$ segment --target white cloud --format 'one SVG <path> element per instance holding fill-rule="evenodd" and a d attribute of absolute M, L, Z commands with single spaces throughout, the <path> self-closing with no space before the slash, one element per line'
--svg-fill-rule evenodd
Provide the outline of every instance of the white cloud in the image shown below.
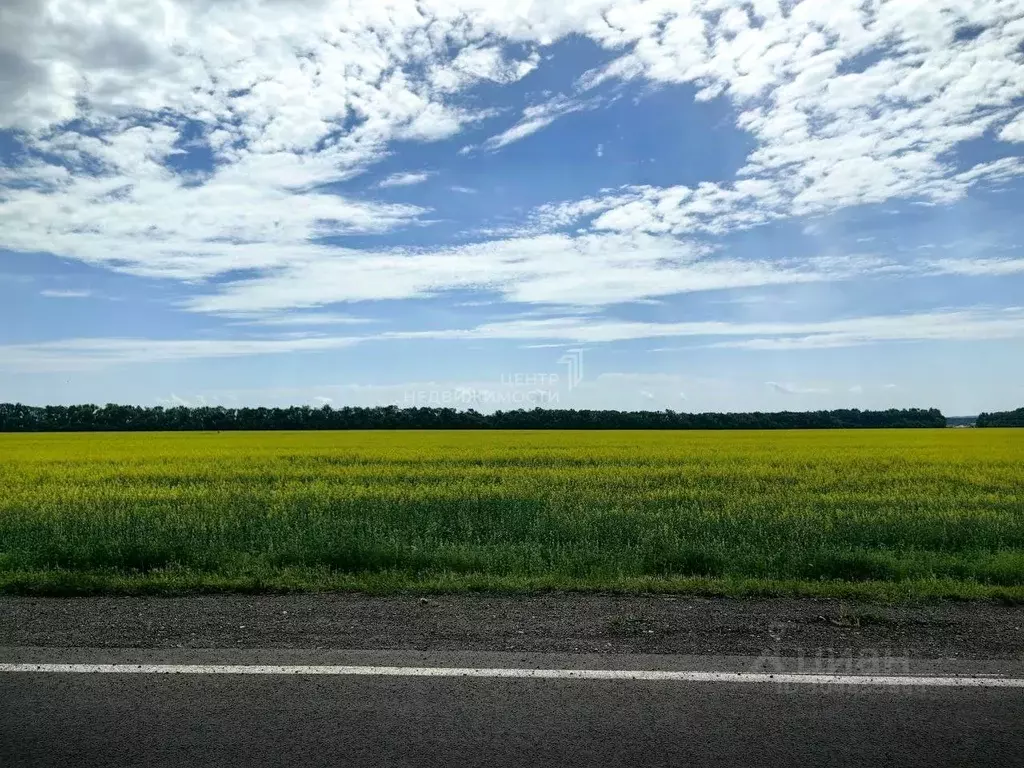
<path fill-rule="evenodd" d="M 586 87 L 611 78 L 696 84 L 701 99 L 724 95 L 741 110 L 740 124 L 759 142 L 745 173 L 782 178 L 788 203 L 798 211 L 914 194 L 943 200 L 963 193 L 964 183 L 951 182 L 942 157 L 951 147 L 999 125 L 1003 141 L 1017 141 L 1022 90 L 1020 45 L 1024 32 L 1018 0 L 864 5 L 857 0 L 803 1 L 788 9 L 771 0 L 750 5 L 591 0 L 557 6 L 454 0 L 376 2 L 231 3 L 171 2 L 145 7 L 113 0 L 104 13 L 83 0 L 56 4 L 8 1 L 0 50 L 6 51 L 2 123 L 35 130 L 81 115 L 91 119 L 164 109 L 198 118 L 209 126 L 208 139 L 223 159 L 234 164 L 253 154 L 307 152 L 327 141 L 332 171 L 356 169 L 379 155 L 388 141 L 398 138 L 431 140 L 452 135 L 474 117 L 445 100 L 483 80 L 504 85 L 526 76 L 541 63 L 538 48 L 569 34 L 581 34 L 622 55 L 603 71 L 582 79 Z M 492 140 L 495 147 L 529 134 L 580 104 L 563 98 L 525 110 L 521 123 Z M 983 34 L 958 40 L 958 29 L 980 24 Z M 514 55 L 509 41 L 527 49 Z M 337 136 L 339 125 L 357 125 Z"/>
<path fill-rule="evenodd" d="M 0 170 L 0 247 L 28 253 L 46 252 L 133 274 L 194 281 L 231 274 L 188 301 L 188 308 L 209 312 L 269 312 L 348 301 L 429 296 L 454 288 L 496 292 L 508 301 L 596 306 L 702 290 L 833 280 L 897 269 L 897 265 L 856 255 L 834 260 L 745 260 L 713 255 L 703 239 L 781 219 L 898 199 L 946 205 L 974 187 L 1024 175 L 1024 158 L 1008 156 L 961 168 L 955 162 L 957 147 L 986 136 L 1012 156 L 1022 135 L 1024 5 L 1018 0 L 864 2 L 853 0 L 669 2 L 665 0 L 584 0 L 557 4 L 474 0 L 307 0 L 300 2 L 165 0 L 161 3 L 5 0 L 0 28 L 0 128 L 14 129 L 27 162 Z M 569 35 L 583 35 L 617 56 L 611 64 L 579 79 L 583 91 L 614 80 L 691 86 L 698 100 L 726 98 L 755 147 L 735 180 L 623 188 L 538 207 L 531 220 L 501 241 L 420 250 L 343 248 L 324 243 L 332 236 L 384 233 L 423 221 L 429 210 L 336 193 L 340 183 L 355 178 L 402 143 L 447 140 L 497 113 L 473 100 L 474 86 L 496 91 L 546 64 L 544 48 Z M 766 333 L 724 343 L 759 348 L 802 348 L 863 343 L 881 337 L 952 338 L 944 319 L 897 331 L 904 318 L 879 329 Z M 564 116 L 596 108 L 607 99 L 577 90 L 528 106 L 513 125 L 482 143 L 493 151 L 534 134 Z M 1020 272 L 1019 260 L 978 258 L 933 261 L 908 274 L 1004 275 Z M 235 342 L 176 342 L 153 348 L 167 355 L 260 354 Z M 967 334 L 1015 333 L 1017 319 L 974 312 L 963 318 Z M 74 356 L 148 355 L 124 340 L 124 347 L 71 350 Z M 211 155 L 213 163 L 182 174 L 175 166 L 195 147 Z M 579 224 L 588 232 L 571 236 L 542 233 Z M 422 172 L 408 172 L 392 183 L 422 182 Z M 595 336 L 612 332 L 606 325 L 587 321 Z M 978 35 L 957 34 L 975 24 Z"/>
<path fill-rule="evenodd" d="M 59 371 L 90 370 L 128 363 L 155 363 L 199 359 L 225 358 L 288 353 L 338 350 L 359 342 L 360 338 L 344 337 L 303 337 L 253 340 L 225 339 L 186 339 L 176 340 L 133 338 L 83 338 L 45 342 L 36 344 L 16 344 L 0 346 L 0 368 L 22 371 Z"/>
<path fill-rule="evenodd" d="M 977 258 L 971 259 L 959 258 L 938 259 L 929 263 L 936 273 L 969 276 L 1001 276 L 1020 273 L 1024 273 L 1024 259 L 1002 258 Z"/>
<path fill-rule="evenodd" d="M 45 289 L 39 292 L 41 296 L 52 298 L 86 298 L 92 296 L 92 291 L 84 289 Z"/>
<path fill-rule="evenodd" d="M 482 78 L 505 83 L 525 75 L 538 61 L 535 51 L 518 60 L 505 58 L 498 43 L 484 47 L 482 40 L 510 33 L 507 17 L 474 24 L 456 7 L 399 0 L 389 10 L 370 0 L 246 3 L 173 0 L 149 5 L 113 0 L 101 8 L 83 0 L 50 3 L 5 1 L 0 44 L 0 126 L 20 129 L 19 140 L 40 159 L 2 172 L 0 183 L 13 182 L 0 199 L 0 247 L 29 252 L 43 251 L 133 273 L 193 280 L 239 269 L 271 269 L 318 248 L 310 242 L 330 234 L 383 232 L 416 219 L 423 209 L 349 199 L 320 188 L 350 178 L 387 153 L 391 141 L 437 141 L 492 113 L 459 106 L 450 100 Z M 182 127 L 186 118 L 202 131 L 190 144 L 210 150 L 216 165 L 192 174 L 177 173 L 170 163 L 183 153 Z M 455 89 L 438 87 L 429 78 L 449 64 L 461 75 Z M 75 129 L 49 130 L 76 117 Z"/>
<path fill-rule="evenodd" d="M 771 350 L 790 350 L 852 346 L 893 341 L 944 341 L 1024 338 L 1024 308 L 989 309 L 973 308 L 928 312 L 872 316 L 810 322 L 747 322 L 703 321 L 662 323 L 569 317 L 490 323 L 463 330 L 400 332 L 385 334 L 387 338 L 508 339 L 562 340 L 580 343 L 603 343 L 639 339 L 645 339 L 725 336 L 739 338 L 713 343 L 713 346 Z"/>
<path fill-rule="evenodd" d="M 226 315 L 234 320 L 234 324 L 243 325 L 274 326 L 312 326 L 335 325 L 358 325 L 373 322 L 371 319 L 337 313 L 325 312 L 294 312 L 274 314 L 246 313 L 231 313 Z"/>
<path fill-rule="evenodd" d="M 563 96 L 558 96 L 550 101 L 524 109 L 520 121 L 508 129 L 487 139 L 482 146 L 486 149 L 493 151 L 523 139 L 541 130 L 560 118 L 573 113 L 595 108 L 600 102 L 595 99 L 583 101 L 574 100 Z"/>
<path fill-rule="evenodd" d="M 999 133 L 999 137 L 1002 141 L 1011 142 L 1024 142 L 1024 110 L 1021 110 L 1014 119 L 1006 123 L 1001 129 Z"/>
<path fill-rule="evenodd" d="M 712 346 L 778 350 L 795 350 L 901 341 L 951 341 L 1024 338 L 1024 307 L 1000 310 L 969 309 L 812 322 L 772 322 L 738 323 L 714 321 L 659 323 L 597 319 L 578 315 L 566 317 L 487 323 L 472 328 L 384 332 L 366 336 L 325 336 L 300 333 L 265 339 L 214 339 L 78 338 L 32 344 L 0 345 L 0 369 L 20 371 L 52 371 L 87 370 L 132 363 L 175 362 L 185 360 L 336 351 L 358 344 L 411 340 L 512 340 L 556 341 L 595 344 L 636 339 L 735 337 Z M 658 383 L 657 376 L 646 374 L 639 377 L 645 382 Z M 768 382 L 769 386 L 780 389 L 790 385 Z M 662 380 L 668 384 L 678 384 L 678 377 Z"/>
<path fill-rule="evenodd" d="M 701 215 L 723 216 L 725 229 L 745 228 L 777 217 L 821 213 L 847 206 L 903 198 L 947 202 L 963 196 L 972 184 L 1022 175 L 1024 166 L 1014 158 L 978 165 L 957 175 L 947 157 L 960 142 L 981 138 L 987 130 L 1015 116 L 999 133 L 1003 141 L 1018 141 L 1019 101 L 1024 96 L 1023 7 L 1017 0 L 986 0 L 970 3 L 899 2 L 863 4 L 859 0 L 805 1 L 788 7 L 769 1 L 746 6 L 671 4 L 623 5 L 612 9 L 592 25 L 590 34 L 608 48 L 625 48 L 626 52 L 602 71 L 590 73 L 580 81 L 585 89 L 610 79 L 644 79 L 668 83 L 690 83 L 699 87 L 698 100 L 725 96 L 740 111 L 739 123 L 758 143 L 740 177 L 757 184 L 746 197 L 737 195 L 741 182 L 650 190 L 642 199 L 608 211 L 602 224 L 613 229 L 685 233 L 703 229 Z M 959 29 L 978 24 L 984 31 L 973 38 L 957 36 Z"/>
<path fill-rule="evenodd" d="M 1006 182 L 1024 174 L 1024 158 L 1018 157 L 1008 157 L 986 163 L 979 164 L 953 177 L 953 181 L 963 185 L 964 191 L 968 186 L 981 181 L 986 181 L 995 183 Z"/>
<path fill-rule="evenodd" d="M 434 174 L 431 172 L 405 172 L 390 175 L 378 183 L 378 187 L 390 187 L 409 186 L 419 184 L 430 178 Z"/>
<path fill-rule="evenodd" d="M 478 190 L 470 187 L 456 185 L 451 187 L 450 186 L 451 191 L 463 194 L 477 194 Z"/>
<path fill-rule="evenodd" d="M 432 86 L 440 91 L 453 92 L 460 90 L 475 81 L 485 80 L 501 84 L 506 84 L 518 81 L 533 71 L 539 65 L 540 57 L 539 52 L 533 51 L 525 58 L 517 60 L 508 60 L 500 47 L 492 46 L 474 46 L 464 49 L 448 64 L 432 67 L 429 77 Z"/>
<path fill-rule="evenodd" d="M 827 394 L 831 391 L 826 388 L 808 386 L 789 383 L 782 383 L 771 381 L 765 382 L 765 384 L 772 389 L 783 394 L 795 395 L 818 394 Z"/>
<path fill-rule="evenodd" d="M 290 154 L 277 169 L 283 181 L 273 181 L 266 164 L 268 156 L 240 161 L 203 185 L 184 187 L 152 157 L 135 155 L 152 151 L 151 135 L 140 144 L 122 140 L 124 133 L 110 137 L 112 161 L 118 165 L 109 177 L 78 176 L 54 191 L 27 188 L 7 191 L 0 208 L 0 245 L 14 250 L 50 252 L 131 273 L 193 280 L 237 269 L 271 269 L 303 255 L 325 254 L 331 249 L 309 242 L 313 236 L 384 231 L 412 220 L 424 210 L 413 206 L 352 202 L 331 194 L 295 190 L 311 182 L 311 166 L 323 164 L 323 160 L 303 164 Z M 64 138 L 76 147 L 80 138 Z"/>
<path fill-rule="evenodd" d="M 593 222 L 594 227 L 601 230 L 622 231 L 636 231 L 680 235 L 703 233 L 717 235 L 762 224 L 782 216 L 785 209 L 785 196 L 777 182 L 762 179 L 756 180 L 741 180 L 733 185 L 722 185 L 715 183 L 702 183 L 694 188 L 679 186 L 666 188 L 640 187 L 629 190 L 631 198 L 616 201 L 614 206 L 600 214 Z"/>
<path fill-rule="evenodd" d="M 189 399 L 183 398 L 172 392 L 168 398 L 156 398 L 157 404 L 167 407 L 177 407 L 182 406 L 187 407 L 191 407 L 192 403 Z"/>
<path fill-rule="evenodd" d="M 620 205 L 637 200 L 639 187 L 627 187 L 617 191 L 611 191 L 599 197 L 545 204 L 538 207 L 533 211 L 534 222 L 540 229 L 547 230 L 568 226 Z"/>
<path fill-rule="evenodd" d="M 337 251 L 330 257 L 300 259 L 268 276 L 221 284 L 217 293 L 202 294 L 187 301 L 187 308 L 204 312 L 255 312 L 327 305 L 338 302 L 426 297 L 451 289 L 470 289 L 500 293 L 507 301 L 592 306 L 640 300 L 679 293 L 756 286 L 827 281 L 874 273 L 892 266 L 886 261 L 865 257 L 771 261 L 712 258 L 705 248 L 686 242 L 640 234 L 614 234 L 577 236 L 549 234 L 433 250 Z"/>

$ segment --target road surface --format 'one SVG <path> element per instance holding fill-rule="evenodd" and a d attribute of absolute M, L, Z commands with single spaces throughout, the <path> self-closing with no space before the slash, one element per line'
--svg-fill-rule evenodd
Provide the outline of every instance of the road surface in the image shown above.
<path fill-rule="evenodd" d="M 416 598 L 377 601 L 366 598 L 248 598 L 64 600 L 0 598 L 0 766 L 96 765 L 503 766 L 630 765 L 1024 765 L 1024 659 L 1020 652 L 1020 608 L 969 607 L 871 613 L 859 607 L 864 625 L 835 605 L 683 600 L 683 605 L 584 598 L 552 597 L 521 600 L 445 598 L 423 604 Z M 489 631 L 458 636 L 490 616 Z M 678 618 L 699 613 L 698 630 Z M 710 645 L 723 653 L 697 653 Z M 932 659 L 934 649 L 953 651 Z M 893 640 L 899 652 L 878 641 Z M 527 650 L 505 650 L 518 642 Z"/>

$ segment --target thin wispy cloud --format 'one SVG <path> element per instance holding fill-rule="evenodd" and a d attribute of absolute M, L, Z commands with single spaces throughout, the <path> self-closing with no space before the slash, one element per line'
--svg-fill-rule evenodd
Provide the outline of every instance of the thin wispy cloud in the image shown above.
<path fill-rule="evenodd" d="M 753 323 L 698 322 L 668 323 L 596 320 L 580 315 L 542 319 L 485 323 L 474 328 L 415 331 L 395 331 L 337 336 L 305 332 L 288 333 L 260 339 L 214 339 L 76 338 L 33 344 L 0 346 L 0 369 L 20 371 L 89 369 L 124 364 L 197 359 L 229 358 L 337 350 L 365 344 L 389 344 L 412 341 L 533 341 L 529 348 L 563 347 L 566 343 L 599 345 L 641 339 L 694 338 L 709 340 L 727 336 L 727 341 L 707 341 L 709 347 L 780 351 L 857 346 L 916 341 L 979 341 L 1024 338 L 1024 308 L 996 311 L 973 309 L 946 312 L 852 318 L 839 321 Z M 782 392 L 789 385 L 769 380 L 767 385 Z"/>
<path fill-rule="evenodd" d="M 517 123 L 504 131 L 489 138 L 483 144 L 483 148 L 491 151 L 495 151 L 526 138 L 542 130 L 564 116 L 594 108 L 600 103 L 596 100 L 574 100 L 564 96 L 559 96 L 547 102 L 531 106 L 523 110 L 521 118 Z"/>
<path fill-rule="evenodd" d="M 792 395 L 827 394 L 831 391 L 827 388 L 788 383 L 783 383 L 772 381 L 767 381 L 766 385 L 775 391 L 783 394 Z"/>
<path fill-rule="evenodd" d="M 1024 273 L 1024 258 L 978 258 L 974 259 L 941 259 L 930 263 L 936 273 L 969 276 L 1003 276 Z"/>
<path fill-rule="evenodd" d="M 330 312 L 290 312 L 278 314 L 255 314 L 241 313 L 229 314 L 235 324 L 242 325 L 273 326 L 313 326 L 336 325 L 359 325 L 374 322 L 372 319 Z"/>
<path fill-rule="evenodd" d="M 393 174 L 380 181 L 377 185 L 382 188 L 411 186 L 423 183 L 429 179 L 433 174 L 430 172 L 405 172 Z"/>
<path fill-rule="evenodd" d="M 93 296 L 92 291 L 85 289 L 45 289 L 39 292 L 41 296 L 49 298 L 87 298 Z"/>

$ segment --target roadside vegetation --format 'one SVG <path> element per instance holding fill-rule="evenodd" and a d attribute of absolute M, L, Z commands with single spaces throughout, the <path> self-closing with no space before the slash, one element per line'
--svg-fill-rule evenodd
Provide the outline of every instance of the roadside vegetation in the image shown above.
<path fill-rule="evenodd" d="M 592 589 L 911 598 L 939 597 L 1024 599 L 1024 431 L 991 430 L 673 431 L 434 431 L 27 434 L 0 434 L 0 591 L 41 593 L 355 589 L 374 591 Z"/>

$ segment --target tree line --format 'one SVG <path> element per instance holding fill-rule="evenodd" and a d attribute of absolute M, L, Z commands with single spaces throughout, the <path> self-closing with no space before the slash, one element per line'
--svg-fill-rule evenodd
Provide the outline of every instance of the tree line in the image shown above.
<path fill-rule="evenodd" d="M 294 406 L 285 408 L 248 407 L 236 408 L 205 406 L 148 407 L 110 404 L 104 405 L 36 406 L 0 403 L 0 432 L 150 431 L 237 430 L 458 429 L 822 429 L 845 428 L 944 428 L 947 420 L 938 409 L 891 409 L 883 411 L 848 409 L 809 412 L 689 413 L 670 411 L 633 411 L 554 409 L 520 409 L 489 413 L 438 407 L 329 407 Z"/>
<path fill-rule="evenodd" d="M 976 423 L 976 427 L 1024 427 L 1024 407 L 1011 411 L 987 413 L 981 413 L 978 417 Z"/>

